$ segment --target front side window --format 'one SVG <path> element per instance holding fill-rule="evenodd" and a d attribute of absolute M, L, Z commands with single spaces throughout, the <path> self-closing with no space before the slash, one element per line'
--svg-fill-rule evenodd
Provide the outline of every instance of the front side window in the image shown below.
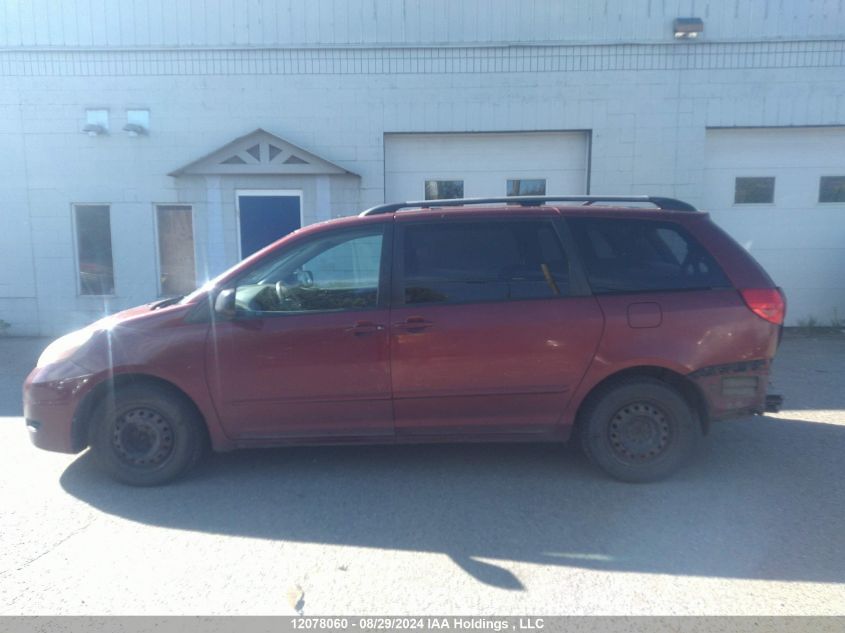
<path fill-rule="evenodd" d="M 775 177 L 737 177 L 735 183 L 735 204 L 765 204 L 774 202 L 774 197 Z"/>
<path fill-rule="evenodd" d="M 383 237 L 383 227 L 378 227 L 330 233 L 291 247 L 257 266 L 238 281 L 235 295 L 237 309 L 246 312 L 294 313 L 301 312 L 357 310 L 375 308 L 378 303 L 379 282 Z"/>
<path fill-rule="evenodd" d="M 457 221 L 405 225 L 402 243 L 403 255 L 402 295 L 405 304 L 436 303 L 457 303 L 548 298 L 569 294 L 569 272 L 567 260 L 551 221 L 521 221 Z"/>
<path fill-rule="evenodd" d="M 81 295 L 114 295 L 114 274 L 110 220 L 110 207 L 106 205 L 74 205 L 74 221 L 76 233 L 77 258 L 79 282 L 79 291 Z"/>
<path fill-rule="evenodd" d="M 593 292 L 598 294 L 670 290 L 704 289 L 730 287 L 729 282 L 708 252 L 681 228 L 670 223 L 650 221 L 610 219 L 572 218 L 568 220 L 579 247 Z"/>

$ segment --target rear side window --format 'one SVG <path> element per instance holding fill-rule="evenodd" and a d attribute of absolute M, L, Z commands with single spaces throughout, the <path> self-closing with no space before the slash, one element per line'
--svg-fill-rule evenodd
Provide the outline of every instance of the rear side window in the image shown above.
<path fill-rule="evenodd" d="M 709 253 L 682 228 L 671 223 L 633 220 L 576 218 L 568 220 L 582 256 L 590 284 L 594 293 L 616 293 L 649 291 L 703 289 L 729 287 L 730 283 Z"/>
<path fill-rule="evenodd" d="M 569 273 L 568 262 L 552 223 L 547 221 L 487 221 L 410 224 L 404 227 L 402 293 L 405 304 L 523 300 L 561 296 L 569 294 Z"/>

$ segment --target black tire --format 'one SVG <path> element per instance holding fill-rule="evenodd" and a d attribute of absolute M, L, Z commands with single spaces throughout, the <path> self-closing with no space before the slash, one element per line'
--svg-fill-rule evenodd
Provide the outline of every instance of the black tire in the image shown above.
<path fill-rule="evenodd" d="M 97 463 L 114 479 L 133 486 L 156 486 L 172 481 L 181 476 L 199 460 L 207 444 L 203 422 L 189 402 L 176 391 L 153 385 L 131 384 L 122 386 L 104 396 L 93 411 L 89 442 Z"/>
<path fill-rule="evenodd" d="M 582 449 L 590 460 L 611 476 L 621 481 L 638 483 L 660 480 L 670 475 L 684 464 L 693 451 L 702 433 L 699 416 L 679 392 L 671 386 L 657 379 L 643 377 L 624 380 L 608 386 L 590 398 L 579 419 L 578 435 Z"/>

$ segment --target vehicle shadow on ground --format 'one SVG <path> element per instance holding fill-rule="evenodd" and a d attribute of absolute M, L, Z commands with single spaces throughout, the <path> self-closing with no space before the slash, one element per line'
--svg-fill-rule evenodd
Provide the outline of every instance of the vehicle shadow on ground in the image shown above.
<path fill-rule="evenodd" d="M 110 482 L 95 469 L 90 453 L 81 455 L 64 473 L 60 482 L 67 492 L 102 511 L 145 524 L 202 532 L 269 539 L 443 553 L 481 583 L 518 591 L 524 587 L 512 573 L 489 559 L 578 567 L 597 570 L 834 583 L 845 583 L 845 490 L 841 463 L 845 448 L 845 427 L 778 418 L 757 418 L 715 426 L 691 465 L 667 482 L 633 486 L 606 479 L 573 450 L 551 445 L 466 445 L 298 448 L 245 451 L 209 457 L 187 480 L 157 489 L 134 489 Z"/>

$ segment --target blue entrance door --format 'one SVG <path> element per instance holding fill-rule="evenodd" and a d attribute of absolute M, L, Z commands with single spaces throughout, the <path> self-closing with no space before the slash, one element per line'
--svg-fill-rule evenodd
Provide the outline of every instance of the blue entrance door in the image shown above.
<path fill-rule="evenodd" d="M 297 195 L 288 195 L 269 193 L 265 194 L 238 194 L 241 258 L 246 257 L 295 230 L 301 227 L 300 210 L 301 198 Z"/>

